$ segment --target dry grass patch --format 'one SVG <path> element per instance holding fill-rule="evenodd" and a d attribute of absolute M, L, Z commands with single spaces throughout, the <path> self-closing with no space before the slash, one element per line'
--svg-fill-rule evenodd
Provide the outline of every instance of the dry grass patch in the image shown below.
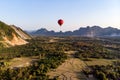
<path fill-rule="evenodd" d="M 87 66 L 98 65 L 109 65 L 114 63 L 112 62 L 117 60 L 115 60 L 103 59 L 96 59 L 90 58 L 90 61 L 83 61 L 85 62 Z"/>

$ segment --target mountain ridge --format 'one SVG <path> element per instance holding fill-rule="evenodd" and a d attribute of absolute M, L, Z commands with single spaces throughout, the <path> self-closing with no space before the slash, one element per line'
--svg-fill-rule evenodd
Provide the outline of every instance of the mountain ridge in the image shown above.
<path fill-rule="evenodd" d="M 3 47 L 8 47 L 18 45 L 22 45 L 28 43 L 26 40 L 27 39 L 31 39 L 31 37 L 21 29 L 17 27 L 12 25 L 8 25 L 5 23 L 1 21 L 0 22 L 0 48 Z"/>
<path fill-rule="evenodd" d="M 87 26 L 85 27 L 80 27 L 79 29 L 72 31 L 68 31 L 64 32 L 60 31 L 61 32 L 56 32 L 52 30 L 53 31 L 48 31 L 47 29 L 43 28 L 39 29 L 35 31 L 30 32 L 29 34 L 33 35 L 34 36 L 82 36 L 91 37 L 95 37 L 110 36 L 120 36 L 120 29 L 115 28 L 111 27 L 103 28 L 99 26 L 93 26 L 89 27 L 91 26 Z"/>

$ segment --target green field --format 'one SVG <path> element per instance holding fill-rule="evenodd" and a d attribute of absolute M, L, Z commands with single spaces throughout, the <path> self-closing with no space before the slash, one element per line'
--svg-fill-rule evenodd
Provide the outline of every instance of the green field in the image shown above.
<path fill-rule="evenodd" d="M 44 37 L 36 37 L 30 40 L 28 40 L 29 43 L 25 45 L 18 46 L 5 48 L 0 47 L 0 79 L 3 80 L 28 80 L 26 79 L 33 80 L 37 80 L 35 79 L 42 80 L 54 80 L 61 79 L 59 80 L 66 79 L 71 79 L 69 78 L 78 80 L 80 79 L 87 80 L 101 80 L 114 79 L 116 80 L 120 78 L 120 65 L 119 67 L 120 61 L 119 63 L 120 55 L 120 43 L 118 43 L 120 40 L 117 38 L 116 40 L 112 38 L 97 38 L 77 37 L 46 37 L 42 36 Z M 52 72 L 52 71 L 56 70 L 56 73 Z M 89 75 L 93 75 L 93 77 L 89 77 Z M 52 73 L 52 76 L 47 74 Z M 71 72 L 68 75 L 67 72 Z M 60 74 L 59 76 L 57 75 L 56 77 L 56 74 Z M 113 77 L 108 77 L 111 75 Z"/>

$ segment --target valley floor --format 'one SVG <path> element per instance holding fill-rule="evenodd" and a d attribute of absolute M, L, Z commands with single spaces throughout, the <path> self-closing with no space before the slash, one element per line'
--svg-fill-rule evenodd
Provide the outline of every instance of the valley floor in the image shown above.
<path fill-rule="evenodd" d="M 63 64 L 62 62 L 62 66 L 61 64 L 57 69 L 52 70 L 46 74 L 50 76 L 50 78 L 54 78 L 57 77 L 58 79 L 59 80 L 98 80 L 93 77 L 87 77 L 83 72 L 84 69 L 91 69 L 87 66 L 96 65 L 105 65 L 112 64 L 113 61 L 118 61 L 116 60 L 102 59 L 97 59 L 91 58 L 91 61 L 84 61 L 77 58 L 73 57 L 73 54 L 77 51 L 69 51 L 64 53 L 67 53 L 68 57 L 68 58 Z"/>
<path fill-rule="evenodd" d="M 56 69 L 52 69 L 51 71 L 46 74 L 49 75 L 50 79 L 52 79 L 56 77 L 60 80 L 98 80 L 93 77 L 89 77 L 89 79 L 83 72 L 84 69 L 91 69 L 87 66 L 96 65 L 105 65 L 112 64 L 113 61 L 118 61 L 116 60 L 112 60 L 102 59 L 98 59 L 90 58 L 91 61 L 85 61 L 78 59 L 80 58 L 76 58 L 72 55 L 77 51 L 66 51 L 68 52 L 64 52 L 68 55 L 68 59 L 63 63 Z M 31 65 L 31 63 L 37 60 L 38 60 L 37 56 L 32 56 L 34 57 L 27 57 L 15 58 L 8 61 L 3 61 L 6 62 L 10 65 L 6 66 L 6 68 L 12 68 L 25 67 Z"/>

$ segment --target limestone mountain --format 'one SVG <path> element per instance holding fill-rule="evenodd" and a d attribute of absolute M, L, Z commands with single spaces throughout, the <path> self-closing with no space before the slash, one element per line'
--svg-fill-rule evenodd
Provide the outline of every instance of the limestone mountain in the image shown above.
<path fill-rule="evenodd" d="M 16 27 L 13 25 L 8 25 L 1 21 L 0 22 L 0 47 L 6 47 L 18 45 L 22 45 L 28 43 L 25 39 L 31 39 L 31 37 L 21 29 L 17 27 Z"/>
<path fill-rule="evenodd" d="M 34 35 L 37 36 L 78 36 L 93 37 L 107 37 L 105 36 L 109 37 L 118 36 L 116 37 L 120 36 L 120 30 L 116 28 L 111 27 L 103 28 L 99 26 L 90 26 L 92 27 L 88 26 L 86 27 L 82 27 L 78 29 L 73 31 L 69 31 L 63 32 L 62 31 L 58 32 L 53 31 L 49 31 L 46 29 L 42 28 L 36 31 L 31 32 L 31 34 L 29 31 L 29 34 L 33 35 L 34 37 Z"/>

